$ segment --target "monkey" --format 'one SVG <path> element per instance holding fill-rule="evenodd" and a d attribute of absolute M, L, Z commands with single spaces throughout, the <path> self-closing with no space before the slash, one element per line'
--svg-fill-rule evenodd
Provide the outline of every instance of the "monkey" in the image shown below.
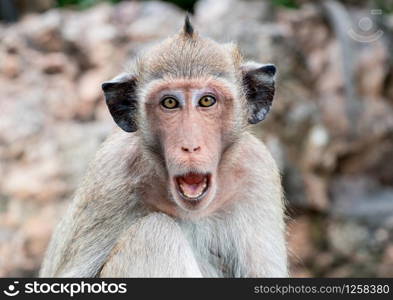
<path fill-rule="evenodd" d="M 244 60 L 237 45 L 233 43 L 219 43 L 196 32 L 187 15 L 183 28 L 176 34 L 167 38 L 138 55 L 133 70 L 123 73 L 102 85 L 106 103 L 113 119 L 118 126 L 98 151 L 69 209 L 53 234 L 40 271 L 41 277 L 288 277 L 285 233 L 285 204 L 279 171 L 269 151 L 250 131 L 252 125 L 264 120 L 274 100 L 276 67 L 272 64 L 261 64 Z"/>

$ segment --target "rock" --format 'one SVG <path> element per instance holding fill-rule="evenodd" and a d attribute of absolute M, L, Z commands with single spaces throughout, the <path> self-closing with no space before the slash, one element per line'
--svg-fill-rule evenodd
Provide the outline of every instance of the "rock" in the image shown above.
<path fill-rule="evenodd" d="M 0 110 L 3 116 L 7 117 L 0 117 L 0 139 L 3 143 L 11 145 L 17 141 L 24 140 L 35 135 L 43 128 L 45 120 L 44 112 L 42 109 L 42 99 L 39 91 L 33 89 L 29 90 L 27 89 L 17 92 L 11 87 L 9 86 L 3 89 L 3 97 L 0 101 Z M 8 83 L 2 84 L 0 81 L 0 85 L 2 88 Z M 24 101 L 20 99 L 29 99 L 29 101 Z M 13 102 L 9 100 L 13 98 Z"/>
<path fill-rule="evenodd" d="M 126 34 L 129 39 L 133 41 L 142 41 L 146 42 L 164 37 L 179 31 L 182 26 L 184 21 L 185 13 L 181 11 L 175 6 L 173 4 L 156 1 L 150 1 L 142 4 L 137 7 L 136 17 L 128 27 Z"/>
<path fill-rule="evenodd" d="M 391 242 L 385 249 L 385 250 L 382 256 L 382 262 L 379 267 L 379 272 L 381 275 L 381 277 L 392 277 L 393 271 L 393 245 Z"/>
<path fill-rule="evenodd" d="M 375 226 L 384 224 L 393 213 L 393 188 L 379 186 L 377 182 L 367 177 L 352 177 L 346 176 L 344 177 L 338 177 L 333 183 L 331 190 L 334 200 L 331 211 L 333 215 L 342 218 L 349 218 L 361 221 L 366 221 Z"/>
<path fill-rule="evenodd" d="M 18 10 L 19 13 L 38 12 L 42 12 L 49 9 L 54 6 L 55 2 L 54 0 L 17 0 L 19 1 L 15 1 L 15 5 Z"/>
<path fill-rule="evenodd" d="M 60 53 L 51 53 L 43 57 L 40 57 L 41 61 L 39 61 L 38 65 L 42 66 L 42 71 L 47 74 L 50 75 L 61 73 L 65 73 L 67 77 L 71 78 L 75 76 L 76 76 L 76 66 L 68 61 L 67 57 L 62 53 L 58 52 Z"/>
<path fill-rule="evenodd" d="M 37 260 L 37 267 L 39 267 L 42 255 L 45 252 L 55 225 L 57 224 L 57 220 L 56 216 L 59 214 L 55 212 L 55 206 L 48 206 L 42 210 L 40 214 L 35 216 L 30 217 L 25 223 L 22 228 L 22 230 L 26 237 L 26 252 L 29 257 L 33 257 L 36 262 Z"/>
<path fill-rule="evenodd" d="M 78 109 L 73 108 L 77 113 L 77 119 L 87 120 L 94 116 L 95 108 L 99 101 L 104 102 L 104 95 L 101 88 L 101 84 L 109 79 L 110 75 L 108 71 L 102 70 L 97 70 L 92 70 L 87 72 L 82 76 L 78 82 Z"/>
<path fill-rule="evenodd" d="M 110 116 L 107 116 L 106 122 L 99 122 L 89 123 L 82 125 L 73 123 L 69 123 L 58 125 L 55 132 L 56 138 L 57 136 L 58 149 L 61 153 L 61 161 L 63 166 L 65 166 L 64 171 L 67 183 L 71 190 L 75 190 L 80 183 L 87 169 L 89 163 L 93 158 L 96 151 L 106 138 L 112 131 L 115 126 L 111 121 Z M 89 139 L 85 138 L 89 135 Z"/>
<path fill-rule="evenodd" d="M 352 271 L 350 266 L 349 265 L 345 265 L 343 266 L 342 266 L 335 268 L 326 274 L 326 277 L 331 278 L 345 278 L 352 277 Z"/>
<path fill-rule="evenodd" d="M 327 230 L 329 238 L 330 246 L 341 255 L 349 257 L 353 255 L 359 251 L 359 249 L 364 249 L 368 243 L 370 236 L 368 231 L 366 227 L 354 222 L 331 222 L 329 225 Z"/>
<path fill-rule="evenodd" d="M 323 252 L 319 252 L 314 258 L 314 267 L 318 272 L 323 274 L 326 270 L 330 270 L 336 259 L 335 255 L 331 252 L 330 251 L 327 251 Z"/>
<path fill-rule="evenodd" d="M 1 185 L 4 194 L 21 199 L 38 201 L 43 203 L 59 199 L 63 197 L 67 191 L 67 186 L 61 177 L 61 170 L 59 164 L 53 160 L 46 160 L 40 161 L 34 164 L 15 164 L 10 171 L 6 173 L 6 176 Z M 51 185 L 47 185 L 49 181 Z"/>
<path fill-rule="evenodd" d="M 195 8 L 195 15 L 197 20 L 198 26 L 209 32 L 209 35 L 216 39 L 222 39 L 224 32 L 225 36 L 237 34 L 236 32 L 240 33 L 239 30 L 240 26 L 252 25 L 256 26 L 260 22 L 267 22 L 271 20 L 271 16 L 272 10 L 271 5 L 267 2 L 253 0 L 248 2 L 235 0 L 225 0 L 219 1 L 207 0 L 197 1 Z M 247 26 L 248 30 L 247 31 L 242 31 L 245 35 L 251 28 Z"/>
<path fill-rule="evenodd" d="M 307 196 L 308 203 L 307 204 L 308 207 L 319 211 L 327 211 L 330 205 L 330 202 L 328 196 L 328 192 L 326 179 L 320 176 L 316 175 L 312 173 L 304 174 L 304 185 Z"/>
<path fill-rule="evenodd" d="M 0 74 L 2 74 L 10 79 L 12 79 L 18 77 L 18 76 L 22 70 L 21 68 L 21 64 L 18 56 L 13 54 L 6 54 L 1 57 L 0 58 Z"/>
<path fill-rule="evenodd" d="M 292 257 L 293 255 L 293 260 L 297 261 L 297 265 L 302 265 L 308 260 L 314 257 L 316 253 L 317 249 L 312 242 L 312 225 L 310 221 L 307 217 L 303 216 L 299 217 L 288 224 L 289 231 L 288 234 L 288 242 L 289 252 Z"/>
<path fill-rule="evenodd" d="M 378 99 L 383 93 L 384 83 L 389 71 L 389 56 L 388 49 L 383 45 L 381 41 L 373 43 L 362 49 L 359 59 L 358 66 L 358 76 L 359 78 L 358 87 L 360 91 L 359 94 L 364 98 Z"/>
<path fill-rule="evenodd" d="M 21 26 L 28 45 L 34 49 L 41 51 L 48 52 L 56 52 L 64 50 L 64 41 L 61 37 L 60 29 L 62 24 L 62 13 L 58 10 L 52 10 L 42 14 L 40 18 L 33 16 L 26 16 L 22 21 L 20 25 Z"/>

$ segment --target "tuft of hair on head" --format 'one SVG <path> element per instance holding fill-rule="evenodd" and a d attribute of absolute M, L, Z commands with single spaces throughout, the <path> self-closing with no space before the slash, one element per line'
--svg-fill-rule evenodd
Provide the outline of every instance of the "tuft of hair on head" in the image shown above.
<path fill-rule="evenodd" d="M 192 38 L 194 34 L 194 29 L 191 23 L 190 18 L 188 13 L 185 18 L 185 20 L 183 28 L 183 34 L 187 37 Z"/>

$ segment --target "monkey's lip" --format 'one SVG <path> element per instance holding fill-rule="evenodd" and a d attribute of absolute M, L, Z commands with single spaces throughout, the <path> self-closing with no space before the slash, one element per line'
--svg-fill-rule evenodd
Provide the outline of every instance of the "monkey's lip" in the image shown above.
<path fill-rule="evenodd" d="M 177 190 L 179 195 L 185 200 L 192 202 L 199 202 L 206 194 L 209 188 L 210 184 L 211 174 L 195 173 L 188 173 L 180 176 L 175 176 L 175 181 Z"/>

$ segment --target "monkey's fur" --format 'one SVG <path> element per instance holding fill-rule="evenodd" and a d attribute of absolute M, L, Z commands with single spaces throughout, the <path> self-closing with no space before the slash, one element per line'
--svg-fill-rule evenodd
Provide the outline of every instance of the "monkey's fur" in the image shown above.
<path fill-rule="evenodd" d="M 263 121 L 273 101 L 275 66 L 244 62 L 234 44 L 219 44 L 195 33 L 187 17 L 183 31 L 154 47 L 139 58 L 133 73 L 124 74 L 103 85 L 107 103 L 114 120 L 121 128 L 109 138 L 98 152 L 70 208 L 55 231 L 39 275 L 46 277 L 282 277 L 288 275 L 285 237 L 284 206 L 280 176 L 274 161 L 263 143 L 249 133 L 248 125 Z M 184 174 L 188 172 L 211 172 L 203 178 L 209 185 L 207 195 L 199 201 L 186 201 L 177 194 L 172 174 Z M 168 112 L 156 103 L 163 91 L 178 95 L 183 108 Z M 191 100 L 206 91 L 216 93 L 217 103 L 210 108 L 192 107 Z"/>

